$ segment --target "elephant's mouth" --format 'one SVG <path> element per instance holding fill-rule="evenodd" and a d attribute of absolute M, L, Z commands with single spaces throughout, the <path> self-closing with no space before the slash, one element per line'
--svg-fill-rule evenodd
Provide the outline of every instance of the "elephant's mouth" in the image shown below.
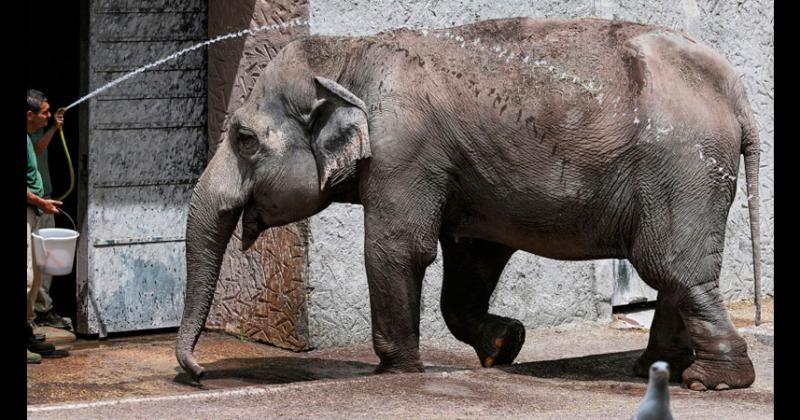
<path fill-rule="evenodd" d="M 269 227 L 263 221 L 259 210 L 252 202 L 245 207 L 242 219 L 242 250 L 245 251 L 249 249 L 254 243 L 260 234 Z"/>

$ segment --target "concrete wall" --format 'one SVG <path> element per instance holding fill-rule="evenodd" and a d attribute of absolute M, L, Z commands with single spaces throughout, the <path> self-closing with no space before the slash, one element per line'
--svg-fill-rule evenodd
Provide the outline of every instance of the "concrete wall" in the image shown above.
<path fill-rule="evenodd" d="M 773 51 L 774 39 L 772 2 L 767 0 L 741 2 L 684 0 L 669 2 L 650 0 L 595 0 L 535 1 L 447 0 L 406 1 L 310 0 L 310 33 L 332 35 L 364 35 L 399 26 L 439 28 L 494 18 L 518 16 L 569 18 L 591 16 L 657 24 L 688 32 L 719 50 L 743 76 L 745 85 L 759 125 L 761 138 L 761 216 L 763 264 L 763 289 L 768 296 L 773 293 L 774 220 L 773 163 Z M 371 335 L 369 304 L 363 257 L 363 214 L 360 206 L 335 205 L 310 220 L 311 241 L 308 253 L 309 331 L 312 345 L 320 347 L 368 341 Z M 609 261 L 581 262 L 558 262 L 518 251 L 504 272 L 491 303 L 493 313 L 519 318 L 529 329 L 573 322 L 609 321 L 611 311 L 612 267 Z M 752 258 L 743 170 L 741 164 L 737 195 L 729 219 L 723 268 L 720 282 L 726 300 L 737 300 L 752 297 Z M 441 254 L 428 270 L 424 281 L 421 332 L 424 338 L 449 335 L 438 308 L 442 272 Z"/>

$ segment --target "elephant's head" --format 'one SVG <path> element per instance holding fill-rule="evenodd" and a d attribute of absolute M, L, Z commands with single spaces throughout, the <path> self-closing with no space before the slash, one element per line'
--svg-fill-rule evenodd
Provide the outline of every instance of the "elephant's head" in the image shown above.
<path fill-rule="evenodd" d="M 334 73 L 309 65 L 301 47 L 289 45 L 265 69 L 244 105 L 235 111 L 229 121 L 228 133 L 195 187 L 187 218 L 186 247 L 187 285 L 184 310 L 176 349 L 178 362 L 197 380 L 204 370 L 194 360 L 192 353 L 209 310 L 225 249 L 242 212 L 243 233 L 242 244 L 244 249 L 249 248 L 264 229 L 304 219 L 324 209 L 333 200 L 336 189 L 355 177 L 357 161 L 371 156 L 365 103 L 344 87 L 324 76 Z"/>
<path fill-rule="evenodd" d="M 264 95 L 257 95 L 232 115 L 227 143 L 231 149 L 225 164 L 238 168 L 241 179 L 239 188 L 247 195 L 243 218 L 243 248 L 248 248 L 265 228 L 293 222 L 317 213 L 330 203 L 331 191 L 339 184 L 355 175 L 356 161 L 368 157 L 370 153 L 366 111 L 363 101 L 335 82 L 322 77 L 309 75 L 306 83 L 313 84 L 315 93 L 295 90 L 289 97 L 279 88 L 277 92 L 265 88 Z M 303 95 L 299 102 L 312 100 L 307 109 L 301 109 L 292 96 Z"/>

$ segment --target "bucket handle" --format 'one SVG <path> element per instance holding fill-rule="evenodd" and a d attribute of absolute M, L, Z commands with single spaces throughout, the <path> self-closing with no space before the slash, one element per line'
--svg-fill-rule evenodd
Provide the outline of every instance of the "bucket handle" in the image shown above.
<path fill-rule="evenodd" d="M 73 230 L 77 231 L 77 228 L 75 223 L 71 217 L 62 209 L 58 209 L 59 211 L 58 215 L 59 214 L 62 214 L 67 217 L 70 222 L 72 223 L 73 229 Z"/>

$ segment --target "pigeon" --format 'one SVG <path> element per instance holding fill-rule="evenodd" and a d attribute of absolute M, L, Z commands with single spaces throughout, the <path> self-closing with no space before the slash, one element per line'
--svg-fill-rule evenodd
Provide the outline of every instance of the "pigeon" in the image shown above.
<path fill-rule="evenodd" d="M 670 378 L 669 367 L 667 363 L 662 361 L 657 361 L 651 365 L 649 373 L 649 381 L 646 393 L 637 413 L 632 418 L 632 420 L 674 420 L 670 410 L 670 403 L 668 387 L 668 383 Z"/>

